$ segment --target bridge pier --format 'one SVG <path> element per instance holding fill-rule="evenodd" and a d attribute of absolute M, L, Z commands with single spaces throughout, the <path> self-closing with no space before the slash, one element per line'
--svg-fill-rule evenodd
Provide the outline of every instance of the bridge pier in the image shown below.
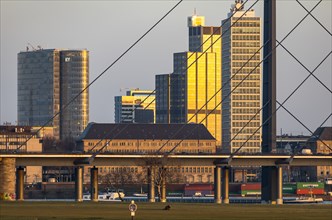
<path fill-rule="evenodd" d="M 91 187 L 91 201 L 94 202 L 98 202 L 98 168 L 94 167 L 90 169 L 90 173 L 91 177 L 90 181 Z"/>
<path fill-rule="evenodd" d="M 278 167 L 277 168 L 277 174 L 278 178 L 277 176 L 278 186 L 277 185 L 278 189 L 278 193 L 277 204 L 283 204 L 283 196 L 282 192 L 283 184 L 282 171 L 282 167 L 280 166 Z"/>
<path fill-rule="evenodd" d="M 275 204 L 277 203 L 278 182 L 277 167 L 273 166 L 263 166 L 262 168 L 262 172 L 261 191 L 261 197 L 262 203 L 266 203 Z"/>
<path fill-rule="evenodd" d="M 79 166 L 75 168 L 75 178 L 76 176 L 75 185 L 75 196 L 76 196 L 75 200 L 78 202 L 82 202 L 83 200 L 83 168 Z"/>
<path fill-rule="evenodd" d="M 217 166 L 214 169 L 214 202 L 218 204 L 221 204 L 221 167 Z"/>
<path fill-rule="evenodd" d="M 15 200 L 15 169 L 16 159 L 14 158 L 0 158 L 0 200 Z"/>
<path fill-rule="evenodd" d="M 154 203 L 155 201 L 155 178 L 154 167 L 152 166 L 150 167 L 148 167 L 148 173 L 147 171 L 148 179 L 148 202 Z"/>
<path fill-rule="evenodd" d="M 223 167 L 222 168 L 222 200 L 224 204 L 229 204 L 229 170 L 230 168 L 225 166 Z"/>
<path fill-rule="evenodd" d="M 23 201 L 24 199 L 24 168 L 22 167 L 18 167 L 16 170 L 16 200 L 19 201 Z"/>
<path fill-rule="evenodd" d="M 160 202 L 165 203 L 166 203 L 166 168 L 160 168 L 162 169 L 162 173 L 161 188 Z"/>

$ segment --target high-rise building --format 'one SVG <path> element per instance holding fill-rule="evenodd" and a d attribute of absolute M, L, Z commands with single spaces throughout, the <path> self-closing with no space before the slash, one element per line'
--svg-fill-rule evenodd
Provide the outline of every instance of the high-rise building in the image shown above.
<path fill-rule="evenodd" d="M 89 118 L 89 101 L 88 90 L 86 90 L 56 117 L 52 117 L 63 107 L 74 97 L 80 93 L 89 84 L 89 52 L 85 50 L 42 49 L 38 50 L 19 52 L 18 55 L 18 124 L 28 126 L 41 126 L 45 125 L 53 127 L 53 134 L 55 138 L 65 139 L 69 137 L 74 138 L 78 137 L 83 131 L 87 125 Z"/>
<path fill-rule="evenodd" d="M 115 96 L 115 123 L 155 123 L 155 91 L 143 90 L 136 89 L 134 90 L 127 91 L 126 96 Z"/>
<path fill-rule="evenodd" d="M 209 131 L 216 139 L 217 146 L 221 146 L 221 91 L 217 92 L 221 87 L 221 27 L 204 26 L 205 17 L 194 15 L 188 18 L 189 38 L 189 52 L 174 53 L 173 57 L 174 61 L 173 74 L 156 75 L 157 123 L 201 123 L 205 125 Z"/>
<path fill-rule="evenodd" d="M 261 152 L 261 129 L 259 128 L 261 124 L 261 115 L 260 111 L 261 105 L 261 64 L 260 66 L 261 52 L 259 51 L 261 44 L 261 21 L 260 17 L 255 16 L 255 11 L 251 10 L 246 13 L 243 9 L 243 5 L 241 0 L 237 0 L 235 5 L 232 6 L 231 11 L 228 16 L 234 15 L 229 19 L 222 20 L 223 33 L 222 52 L 222 75 L 223 87 L 222 96 L 224 101 L 222 107 L 222 147 L 224 152 L 233 152 L 242 146 L 241 152 Z"/>

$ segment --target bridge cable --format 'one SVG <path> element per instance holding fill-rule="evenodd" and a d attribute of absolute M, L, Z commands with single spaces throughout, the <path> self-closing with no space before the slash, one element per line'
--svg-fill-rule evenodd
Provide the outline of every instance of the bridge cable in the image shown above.
<path fill-rule="evenodd" d="M 189 69 L 193 64 L 197 62 L 199 58 L 209 50 L 221 37 L 220 37 L 212 43 L 206 50 L 189 65 L 182 73 L 183 73 Z M 110 135 L 112 132 L 118 128 L 118 126 L 116 126 L 110 131 L 106 134 L 105 134 L 103 138 L 94 145 L 89 151 L 91 151 L 96 147 L 104 140 L 105 140 L 105 137 Z M 206 42 L 210 40 L 215 33 L 217 33 L 218 30 L 214 30 L 212 34 L 200 45 L 195 49 L 195 51 L 199 50 Z M 155 88 L 141 103 L 144 103 L 147 98 L 153 94 L 156 90 Z M 231 16 L 224 20 L 226 21 L 230 20 L 232 18 L 235 13 L 235 11 Z M 190 59 L 195 53 L 196 52 L 194 52 L 190 54 L 190 55 L 186 60 L 186 61 Z M 246 12 L 250 10 L 259 0 L 256 0 L 256 1 Z M 109 140 L 102 148 L 103 148 L 109 145 L 109 142 L 113 140 Z M 177 72 L 181 70 L 181 68 L 179 67 L 173 72 Z M 208 102 L 214 97 L 219 91 L 213 95 Z M 137 106 L 135 106 L 135 108 L 129 113 L 131 113 L 136 110 Z M 235 24 L 236 24 L 239 19 L 238 18 L 231 27 Z M 148 104 L 148 106 L 149 106 L 155 99 Z M 249 1 L 247 0 L 242 4 L 244 4 Z M 230 28 L 230 27 L 225 31 L 226 33 Z M 207 104 L 206 102 L 205 104 L 199 111 Z M 124 129 L 124 128 L 119 132 L 120 134 Z M 243 15 L 239 17 L 241 18 L 245 15 Z M 125 126 L 125 127 L 126 128 L 128 125 Z M 221 24 L 220 29 L 222 26 Z M 117 135 L 113 136 L 116 137 Z M 194 117 L 196 115 L 195 113 Z M 258 51 L 255 53 L 256 54 Z M 127 117 L 129 116 L 128 114 Z M 133 123 L 133 118 L 132 121 Z M 188 120 L 189 121 L 192 119 Z"/>
<path fill-rule="evenodd" d="M 217 41 L 221 39 L 221 36 L 220 36 L 213 42 L 212 43 L 209 47 L 188 66 L 183 72 L 187 71 L 193 64 L 197 62 L 197 60 L 207 52 Z M 96 155 L 102 151 L 106 146 L 108 146 L 112 139 L 110 139 L 97 151 Z M 197 50 L 207 42 L 212 36 L 214 34 L 218 31 L 216 29 L 211 36 L 204 41 L 196 50 Z M 239 19 L 238 19 L 233 23 L 231 27 L 236 24 L 238 20 L 244 16 L 244 15 L 245 14 L 241 15 Z M 259 0 L 256 0 L 253 4 L 246 12 L 250 10 Z M 194 51 L 187 59 L 187 60 L 196 53 Z M 211 97 L 209 101 L 212 100 L 212 99 L 221 89 Z M 117 133 L 119 134 L 129 125 L 126 125 L 122 130 Z M 225 20 L 228 20 L 233 17 L 233 15 L 236 13 L 234 12 L 230 17 Z M 107 135 L 104 135 L 104 137 L 108 136 L 110 133 L 109 131 Z M 97 143 L 99 143 L 103 140 L 106 138 L 104 138 Z M 224 32 L 224 33 L 230 29 L 230 27 Z M 185 127 L 183 125 L 183 127 L 178 130 L 178 131 Z M 206 102 L 205 104 L 200 110 L 207 104 Z M 97 145 L 97 144 L 92 148 L 94 149 Z M 116 135 L 112 138 L 114 139 L 117 135 Z M 117 127 L 113 129 L 112 130 L 112 131 L 116 129 Z M 198 113 L 196 112 L 194 116 Z M 152 94 L 155 90 L 151 93 Z M 247 3 L 248 0 L 246 0 Z M 257 53 L 256 51 L 255 55 Z M 164 146 L 163 144 L 162 148 Z M 157 153 L 159 151 L 158 149 Z M 169 138 L 168 141 L 170 140 Z M 222 27 L 221 25 L 220 27 Z M 179 67 L 178 69 L 180 69 Z M 167 141 L 166 143 L 168 143 Z"/>
<path fill-rule="evenodd" d="M 307 70 L 310 74 L 311 75 L 325 88 L 331 93 L 332 93 L 332 90 L 326 86 L 317 76 L 310 72 L 310 70 L 300 61 L 285 47 L 280 43 L 280 46 L 289 54 L 304 68 L 306 69 L 304 70 Z M 279 43 L 278 39 L 277 42 Z"/>
<path fill-rule="evenodd" d="M 274 110 L 270 116 L 265 120 L 261 126 L 257 128 L 251 136 L 237 149 L 240 150 L 253 136 L 255 134 L 260 130 L 262 126 L 266 124 L 276 112 L 280 109 L 281 105 L 279 105 L 279 107 Z M 297 87 L 282 103 L 283 104 L 285 104 L 290 97 L 297 91 L 310 76 L 310 73 Z M 313 72 L 328 58 L 331 53 L 329 53 L 318 65 L 312 72 Z M 227 161 L 229 161 L 233 158 L 234 154 L 232 157 L 230 156 Z"/>
<path fill-rule="evenodd" d="M 283 105 L 278 101 L 277 102 L 279 105 L 280 106 L 288 113 L 298 122 L 311 133 L 312 136 L 315 133 L 309 129 L 306 125 L 293 114 Z M 323 140 L 319 139 L 324 145 L 332 151 L 332 148 L 327 145 Z M 330 116 L 329 114 L 328 119 Z"/>
<path fill-rule="evenodd" d="M 280 42 L 282 42 L 298 27 L 309 15 L 309 13 L 301 19 L 286 35 Z M 273 50 L 259 63 L 262 63 L 272 52 L 273 51 L 280 45 L 278 43 Z M 321 0 L 311 9 L 310 13 L 311 12 L 320 4 L 322 0 Z M 239 148 L 237 149 L 241 149 L 244 145 L 244 144 L 248 142 L 248 140 L 252 138 L 252 137 L 256 132 L 257 134 L 257 129 L 254 134 L 249 137 L 249 139 Z M 176 148 L 183 140 L 182 140 L 170 151 L 174 151 Z M 256 66 L 251 72 L 255 70 L 260 64 Z M 235 155 L 231 155 L 229 159 L 231 160 L 231 158 Z M 204 121 L 205 119 L 209 114 L 203 119 Z M 243 82 L 241 81 L 238 85 Z M 272 117 L 271 115 L 269 119 Z M 258 130 L 261 128 L 260 126 Z M 267 43 L 266 41 L 265 44 Z M 221 104 L 220 102 L 219 105 Z M 236 152 L 238 152 L 237 150 Z"/>
<path fill-rule="evenodd" d="M 306 7 L 298 0 L 296 0 L 301 7 L 310 14 L 313 19 L 325 30 L 330 36 L 332 36 L 331 32 L 315 17 L 312 13 L 308 11 Z"/>
<path fill-rule="evenodd" d="M 163 20 L 184 0 L 180 0 L 165 14 L 150 28 L 137 40 L 127 49 L 115 60 L 103 71 L 91 82 L 80 92 L 71 99 L 68 103 L 61 107 L 61 109 L 52 117 L 37 130 L 36 133 L 40 131 L 50 122 L 57 116 L 72 103 L 84 92 L 94 83 L 112 67 L 124 56 L 135 46 L 149 33 Z M 24 143 L 19 146 L 16 150 L 18 150 L 31 139 L 34 135 L 31 135 Z"/>

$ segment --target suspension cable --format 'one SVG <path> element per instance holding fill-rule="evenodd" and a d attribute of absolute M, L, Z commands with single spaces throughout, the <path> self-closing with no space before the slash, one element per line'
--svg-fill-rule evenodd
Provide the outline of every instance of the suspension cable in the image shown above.
<path fill-rule="evenodd" d="M 103 71 L 91 82 L 80 92 L 71 99 L 68 103 L 61 107 L 61 109 L 52 117 L 37 130 L 36 133 L 40 131 L 50 122 L 57 116 L 72 103 L 84 92 L 93 84 L 103 75 L 112 67 L 124 56 L 135 46 L 148 34 L 163 20 L 181 3 L 184 1 L 180 0 L 165 14 L 150 28 L 137 40 L 127 49 L 114 61 Z M 24 143 L 19 146 L 16 150 L 18 150 L 30 140 L 34 135 L 31 135 Z"/>

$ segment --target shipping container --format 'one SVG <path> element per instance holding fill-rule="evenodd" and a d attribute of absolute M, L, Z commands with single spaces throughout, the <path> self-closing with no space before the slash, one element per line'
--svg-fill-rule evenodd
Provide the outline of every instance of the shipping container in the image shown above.
<path fill-rule="evenodd" d="M 295 183 L 284 183 L 283 186 L 283 194 L 296 194 L 297 186 Z"/>
<path fill-rule="evenodd" d="M 298 195 L 320 195 L 325 194 L 325 193 L 324 189 L 320 189 L 315 188 L 311 189 L 297 189 L 297 191 L 296 191 Z"/>
<path fill-rule="evenodd" d="M 261 191 L 259 190 L 241 190 L 241 196 L 254 195 L 261 195 Z"/>
<path fill-rule="evenodd" d="M 320 182 L 297 182 L 297 189 L 304 189 L 313 188 L 324 189 L 324 183 Z"/>
<path fill-rule="evenodd" d="M 196 196 L 201 195 L 199 196 L 209 195 L 214 193 L 213 189 L 213 185 L 211 184 L 186 184 L 184 187 L 184 195 L 187 196 Z"/>
<path fill-rule="evenodd" d="M 213 185 L 211 184 L 186 184 L 184 187 L 184 189 L 185 191 L 190 190 L 195 190 L 202 191 L 207 190 L 212 191 L 213 189 Z"/>
<path fill-rule="evenodd" d="M 241 184 L 241 191 L 244 190 L 260 190 L 261 188 L 261 183 L 247 183 L 245 184 Z"/>

